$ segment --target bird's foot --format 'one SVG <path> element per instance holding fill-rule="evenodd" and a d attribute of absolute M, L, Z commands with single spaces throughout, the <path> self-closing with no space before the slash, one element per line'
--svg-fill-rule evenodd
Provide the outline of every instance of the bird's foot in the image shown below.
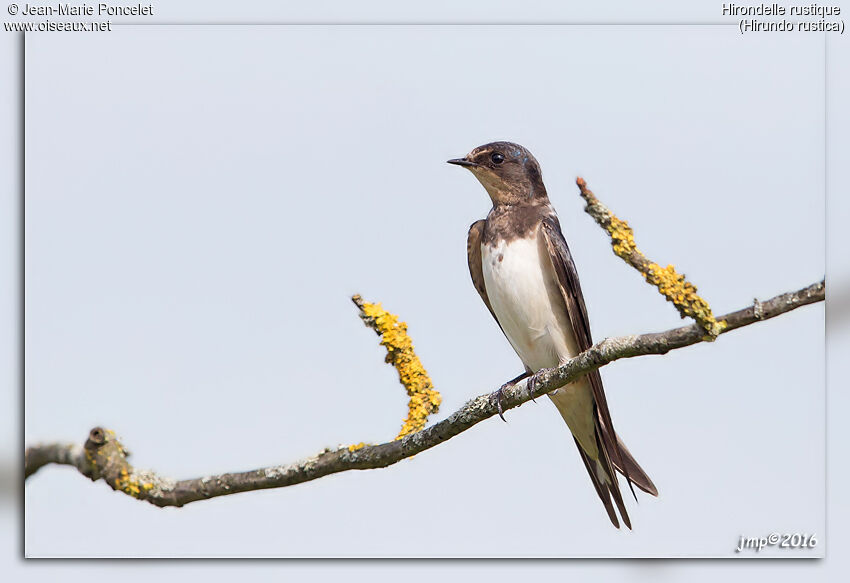
<path fill-rule="evenodd" d="M 513 379 L 503 384 L 495 393 L 495 397 L 498 413 L 501 419 L 506 422 L 506 420 L 503 414 L 502 398 L 504 390 L 513 386 L 521 380 L 531 375 L 531 372 L 524 372 Z"/>
<path fill-rule="evenodd" d="M 502 385 L 495 393 L 495 399 L 497 407 L 498 414 L 502 421 L 507 422 L 503 414 L 502 397 L 504 390 L 514 385 L 514 382 L 509 382 Z"/>
<path fill-rule="evenodd" d="M 532 401 L 536 403 L 534 396 L 535 388 L 536 390 L 537 378 L 536 373 L 530 376 L 527 382 L 527 387 L 529 395 Z"/>

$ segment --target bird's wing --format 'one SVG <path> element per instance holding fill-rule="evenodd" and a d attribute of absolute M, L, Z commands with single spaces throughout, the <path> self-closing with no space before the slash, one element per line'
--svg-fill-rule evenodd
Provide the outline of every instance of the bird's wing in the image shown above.
<path fill-rule="evenodd" d="M 469 269 L 473 284 L 496 322 L 499 323 L 490 303 L 485 286 L 482 263 L 481 243 L 485 220 L 481 219 L 473 223 L 469 228 L 467 244 L 468 263 Z"/>
<path fill-rule="evenodd" d="M 467 249 L 469 270 L 474 286 L 478 292 L 486 306 L 503 333 L 507 337 L 500 323 L 493 310 L 488 297 L 485 285 L 483 273 L 481 247 L 482 234 L 484 229 L 485 219 L 481 219 L 471 225 L 468 234 Z M 524 372 L 507 383 L 512 384 L 531 375 L 532 371 L 526 366 Z"/>
<path fill-rule="evenodd" d="M 592 339 L 587 312 L 575 265 L 557 219 L 553 217 L 544 219 L 542 229 L 546 242 L 558 279 L 560 290 L 566 304 L 573 331 L 580 350 L 584 351 L 592 346 Z M 657 496 L 658 492 L 653 482 L 636 461 L 617 435 L 614 433 L 600 375 L 597 369 L 586 375 L 589 380 L 599 413 L 601 438 L 614 466 L 626 477 L 630 487 L 634 484 L 647 493 Z"/>
<path fill-rule="evenodd" d="M 566 306 L 573 333 L 580 351 L 588 350 L 593 344 L 587 311 L 575 265 L 557 219 L 553 217 L 548 217 L 543 220 L 541 228 L 557 278 L 559 287 Z M 600 438 L 608 458 L 626 479 L 634 496 L 633 483 L 650 494 L 657 495 L 657 491 L 653 483 L 628 452 L 621 444 L 614 431 L 600 375 L 597 369 L 586 375 L 590 383 L 598 414 Z"/>

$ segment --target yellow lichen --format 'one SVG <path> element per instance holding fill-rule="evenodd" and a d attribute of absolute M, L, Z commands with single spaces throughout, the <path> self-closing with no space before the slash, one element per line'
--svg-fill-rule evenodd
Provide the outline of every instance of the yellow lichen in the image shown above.
<path fill-rule="evenodd" d="M 576 182 L 584 199 L 587 203 L 586 211 L 609 233 L 613 249 L 616 254 L 643 274 L 646 281 L 657 287 L 659 291 L 666 299 L 674 304 L 682 317 L 692 317 L 707 333 L 706 340 L 714 340 L 726 326 L 726 322 L 717 322 L 708 303 L 696 293 L 697 288 L 676 271 L 672 264 L 664 268 L 648 260 L 635 244 L 633 231 L 626 221 L 620 219 L 601 203 L 587 187 L 586 182 L 579 177 Z"/>
<path fill-rule="evenodd" d="M 116 480 L 115 488 L 120 490 L 129 495 L 138 498 L 141 492 L 141 485 L 136 481 L 131 479 L 126 468 L 121 468 L 119 476 Z M 152 488 L 152 483 L 149 487 L 145 487 L 145 490 Z"/>
<path fill-rule="evenodd" d="M 634 235 L 633 231 L 626 221 L 621 220 L 612 214 L 610 222 L 606 228 L 611 237 L 614 251 L 618 256 L 625 259 L 633 252 L 637 250 L 634 240 Z"/>
<path fill-rule="evenodd" d="M 363 448 L 367 445 L 363 442 L 359 442 L 361 443 L 350 445 L 348 446 L 348 450 L 349 452 L 353 452 Z"/>
<path fill-rule="evenodd" d="M 696 320 L 708 333 L 709 337 L 714 338 L 725 328 L 725 323 L 718 323 L 715 319 L 708 303 L 696 293 L 697 289 L 694 285 L 687 281 L 683 275 L 677 273 L 673 265 L 668 265 L 665 269 L 655 263 L 650 263 L 647 268 L 647 272 L 643 272 L 646 281 L 657 287 L 662 294 L 677 307 L 683 317 L 688 316 Z"/>
<path fill-rule="evenodd" d="M 438 411 L 441 400 L 441 394 L 434 389 L 430 378 L 416 354 L 405 323 L 399 321 L 397 316 L 384 310 L 381 305 L 363 302 L 361 308 L 365 317 L 373 322 L 373 326 L 381 337 L 381 343 L 387 350 L 386 362 L 392 364 L 398 372 L 400 381 L 405 388 L 409 397 L 408 413 L 397 439 L 423 429 L 429 415 Z"/>

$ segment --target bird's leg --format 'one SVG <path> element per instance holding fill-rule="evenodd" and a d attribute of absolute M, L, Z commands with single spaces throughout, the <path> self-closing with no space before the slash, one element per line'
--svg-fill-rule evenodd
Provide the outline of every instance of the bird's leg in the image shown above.
<path fill-rule="evenodd" d="M 504 384 L 495 392 L 498 413 L 501 419 L 506 422 L 503 413 L 503 409 L 501 401 L 503 392 L 504 390 L 513 386 L 518 382 L 531 375 L 531 371 L 526 371 Z"/>
<path fill-rule="evenodd" d="M 537 381 L 537 377 L 536 373 L 533 374 L 529 373 L 530 377 L 527 383 L 527 387 L 529 395 L 532 401 L 536 403 L 534 396 L 534 392 L 536 387 Z"/>

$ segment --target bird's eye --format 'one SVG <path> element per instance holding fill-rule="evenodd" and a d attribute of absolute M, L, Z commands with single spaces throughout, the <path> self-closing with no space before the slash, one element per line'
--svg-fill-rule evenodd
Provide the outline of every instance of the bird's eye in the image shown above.
<path fill-rule="evenodd" d="M 495 152 L 491 154 L 491 161 L 495 164 L 500 164 L 504 161 L 504 157 L 501 153 Z"/>

